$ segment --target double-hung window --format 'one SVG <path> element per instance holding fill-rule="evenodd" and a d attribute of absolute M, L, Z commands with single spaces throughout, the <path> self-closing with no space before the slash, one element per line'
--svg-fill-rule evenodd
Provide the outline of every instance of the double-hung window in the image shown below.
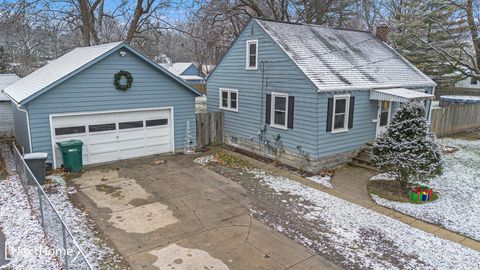
<path fill-rule="evenodd" d="M 287 125 L 288 105 L 288 94 L 278 93 L 272 93 L 271 98 L 272 99 L 271 104 L 272 104 L 271 109 L 271 120 L 272 118 L 271 125 L 273 127 L 287 129 Z"/>
<path fill-rule="evenodd" d="M 238 90 L 234 89 L 220 88 L 219 91 L 219 108 L 221 109 L 233 111 L 238 111 Z"/>
<path fill-rule="evenodd" d="M 347 131 L 348 129 L 348 118 L 350 95 L 337 95 L 335 96 L 334 96 L 332 120 L 332 132 L 338 132 Z"/>
<path fill-rule="evenodd" d="M 257 69 L 258 63 L 258 40 L 248 40 L 246 43 L 246 69 L 255 70 Z"/>

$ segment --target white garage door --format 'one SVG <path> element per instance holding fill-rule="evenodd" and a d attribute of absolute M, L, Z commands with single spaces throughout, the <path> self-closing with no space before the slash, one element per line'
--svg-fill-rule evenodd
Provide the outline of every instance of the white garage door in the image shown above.
<path fill-rule="evenodd" d="M 84 142 L 83 151 L 83 160 L 84 164 L 91 164 L 117 160 L 130 158 L 173 151 L 171 109 L 163 109 L 161 110 L 148 110 L 110 113 L 94 113 L 52 117 L 52 130 L 53 142 L 55 150 L 55 164 L 58 168 L 62 163 L 62 156 L 56 143 L 73 139 L 77 139 Z"/>

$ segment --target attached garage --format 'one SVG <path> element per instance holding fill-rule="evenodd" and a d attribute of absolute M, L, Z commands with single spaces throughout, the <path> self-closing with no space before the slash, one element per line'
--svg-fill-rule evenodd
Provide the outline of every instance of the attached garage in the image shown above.
<path fill-rule="evenodd" d="M 49 161 L 55 167 L 61 167 L 63 159 L 56 143 L 74 139 L 83 141 L 83 162 L 87 165 L 156 154 L 174 152 L 184 147 L 186 123 L 190 121 L 190 135 L 195 136 L 195 97 L 199 95 L 197 91 L 123 42 L 76 49 L 7 88 L 5 92 L 17 104 L 18 110 L 14 112 L 15 124 L 15 133 L 25 152 L 49 152 Z M 118 89 L 115 81 L 119 73 L 124 74 L 126 70 L 131 77 L 130 87 L 126 89 Z M 66 71 L 65 66 L 73 62 L 75 66 Z M 45 77 L 54 77 L 45 83 Z M 120 76 L 124 83 L 128 78 Z M 45 84 L 44 88 L 38 87 L 41 83 Z M 63 72 L 62 76 L 55 75 Z"/>

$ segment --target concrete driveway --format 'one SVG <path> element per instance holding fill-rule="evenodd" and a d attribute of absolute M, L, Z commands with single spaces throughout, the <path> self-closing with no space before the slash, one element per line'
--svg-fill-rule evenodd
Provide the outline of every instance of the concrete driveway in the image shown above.
<path fill-rule="evenodd" d="M 335 265 L 251 217 L 248 209 L 252 200 L 241 186 L 214 172 L 194 164 L 192 156 L 176 155 L 168 155 L 122 161 L 88 168 L 82 175 L 71 180 L 81 190 L 75 196 L 91 214 L 99 226 L 134 269 L 323 269 L 339 269 Z M 160 165 L 158 160 L 165 160 Z"/>

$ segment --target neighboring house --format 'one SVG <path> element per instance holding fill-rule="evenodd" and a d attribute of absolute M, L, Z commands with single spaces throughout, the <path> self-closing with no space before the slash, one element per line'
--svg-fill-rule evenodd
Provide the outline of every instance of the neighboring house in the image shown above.
<path fill-rule="evenodd" d="M 388 28 L 379 26 L 376 36 L 369 32 L 334 29 L 321 26 L 278 22 L 253 18 L 248 23 L 226 54 L 207 79 L 207 99 L 209 111 L 224 110 L 224 131 L 226 143 L 270 157 L 290 165 L 316 171 L 322 168 L 335 166 L 351 160 L 361 147 L 385 130 L 400 102 L 419 100 L 425 103 L 429 110 L 435 83 L 396 52 L 384 42 Z"/>
<path fill-rule="evenodd" d="M 125 43 L 112 43 L 103 45 L 75 49 L 6 88 L 4 92 L 17 104 L 14 111 L 15 135 L 25 152 L 45 152 L 49 154 L 48 162 L 52 162 L 54 167 L 59 167 L 62 163 L 62 156 L 56 143 L 73 139 L 83 140 L 83 164 L 90 164 L 174 151 L 184 147 L 187 121 L 190 121 L 191 134 L 195 135 L 195 126 L 194 97 L 201 95 L 198 91 L 173 75 L 160 66 Z M 128 76 L 125 71 L 131 74 L 132 82 L 128 88 Z"/>
<path fill-rule="evenodd" d="M 159 64 L 163 67 L 176 76 L 179 77 L 187 82 L 187 83 L 192 84 L 203 84 L 204 82 L 204 78 L 198 68 L 196 64 L 189 62 L 176 62 L 178 63 L 166 64 Z"/>
<path fill-rule="evenodd" d="M 456 82 L 455 85 L 456 88 L 464 88 L 475 89 L 479 89 L 480 91 L 480 83 L 477 79 L 473 78 L 469 77 L 471 78 L 464 78 L 461 80 Z"/>
<path fill-rule="evenodd" d="M 0 74 L 0 133 L 11 133 L 13 130 L 13 116 L 10 99 L 5 95 L 1 91 L 9 85 L 20 79 L 17 75 L 13 74 Z"/>

